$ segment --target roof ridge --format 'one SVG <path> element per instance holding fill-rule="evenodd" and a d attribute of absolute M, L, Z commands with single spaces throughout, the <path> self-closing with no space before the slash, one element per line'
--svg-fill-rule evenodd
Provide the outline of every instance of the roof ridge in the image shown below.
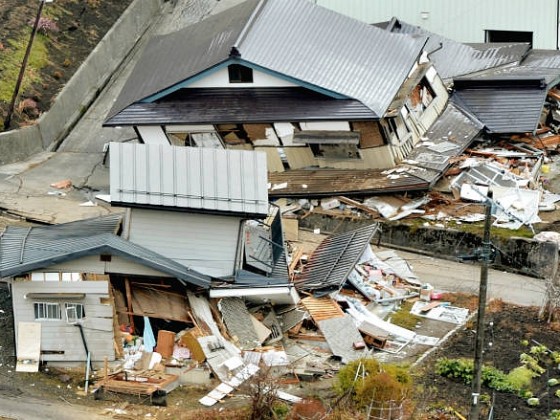
<path fill-rule="evenodd" d="M 264 5 L 267 0 L 259 0 L 259 1 L 252 12 L 239 35 L 233 44 L 230 51 L 230 57 L 240 57 L 241 55 L 239 50 L 242 44 L 245 39 L 247 34 L 253 25 L 254 22 L 257 18 L 260 13 L 264 8 Z"/>

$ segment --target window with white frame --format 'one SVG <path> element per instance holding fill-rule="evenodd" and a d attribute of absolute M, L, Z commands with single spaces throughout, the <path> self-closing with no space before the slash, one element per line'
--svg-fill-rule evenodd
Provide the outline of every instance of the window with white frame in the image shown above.
<path fill-rule="evenodd" d="M 81 273 L 65 272 L 31 272 L 31 281 L 53 281 L 55 282 L 60 281 L 70 282 L 83 280 L 82 279 Z"/>
<path fill-rule="evenodd" d="M 62 319 L 61 308 L 58 303 L 38 302 L 34 302 L 34 316 L 36 321 L 60 320 Z"/>
<path fill-rule="evenodd" d="M 81 319 L 85 318 L 85 314 L 84 305 L 79 303 L 66 303 L 64 304 L 66 316 L 66 321 L 69 323 L 74 323 Z"/>

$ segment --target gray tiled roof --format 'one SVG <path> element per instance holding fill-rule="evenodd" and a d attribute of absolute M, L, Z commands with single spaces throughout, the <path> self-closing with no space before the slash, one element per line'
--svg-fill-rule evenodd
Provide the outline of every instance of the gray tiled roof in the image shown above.
<path fill-rule="evenodd" d="M 38 227 L 7 227 L 0 237 L 0 277 L 10 277 L 37 270 L 56 264 L 86 256 L 93 255 L 107 254 L 119 256 L 173 276 L 180 280 L 205 288 L 209 288 L 210 278 L 147 249 L 127 241 L 113 233 L 116 224 L 108 218 L 97 218 L 83 221 L 52 226 Z"/>
<path fill-rule="evenodd" d="M 110 190 L 112 203 L 134 206 L 160 207 L 250 215 L 268 215 L 268 205 L 266 156 L 263 152 L 186 147 L 163 145 L 128 143 L 110 143 Z"/>
<path fill-rule="evenodd" d="M 110 117 L 132 104 L 180 84 L 232 57 L 304 84 L 362 102 L 381 118 L 422 51 L 424 39 L 408 37 L 391 33 L 331 11 L 304 0 L 249 0 L 244 3 L 177 32 L 153 40 L 143 54 L 110 113 Z"/>

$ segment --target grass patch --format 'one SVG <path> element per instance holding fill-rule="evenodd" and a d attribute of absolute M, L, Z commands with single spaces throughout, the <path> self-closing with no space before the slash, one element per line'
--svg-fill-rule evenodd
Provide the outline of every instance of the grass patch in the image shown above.
<path fill-rule="evenodd" d="M 6 48 L 0 52 L 0 101 L 9 103 L 12 97 L 20 69 L 28 43 L 31 29 L 29 28 L 20 33 L 17 38 L 8 40 Z M 48 64 L 48 51 L 47 47 L 48 39 L 44 35 L 37 34 L 34 41 L 20 90 L 20 94 L 33 84 L 41 81 L 40 74 L 40 70 Z"/>
<path fill-rule="evenodd" d="M 402 327 L 410 330 L 414 330 L 422 318 L 409 312 L 412 307 L 414 302 L 408 301 L 404 301 L 401 305 L 398 311 L 397 311 L 391 315 L 391 323 Z"/>

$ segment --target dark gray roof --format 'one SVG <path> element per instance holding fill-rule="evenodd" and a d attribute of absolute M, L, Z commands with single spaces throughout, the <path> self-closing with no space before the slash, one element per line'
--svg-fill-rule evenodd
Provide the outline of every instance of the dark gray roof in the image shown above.
<path fill-rule="evenodd" d="M 0 237 L 0 277 L 11 277 L 37 270 L 56 264 L 86 256 L 106 254 L 119 256 L 173 276 L 180 280 L 204 288 L 209 288 L 210 278 L 136 244 L 129 242 L 114 234 L 115 224 L 106 218 L 97 218 L 88 220 L 59 225 L 40 227 L 7 227 Z"/>
<path fill-rule="evenodd" d="M 110 183 L 111 203 L 128 206 L 171 208 L 203 212 L 214 212 L 241 215 L 267 216 L 269 207 L 267 188 L 267 178 L 266 155 L 262 152 L 162 145 L 129 143 L 110 143 Z"/>
<path fill-rule="evenodd" d="M 407 37 L 382 30 L 302 0 L 249 0 L 242 4 L 180 31 L 153 40 L 141 57 L 109 115 L 113 116 L 127 106 L 174 86 L 230 58 L 264 69 L 304 85 L 332 92 L 361 102 L 379 117 L 383 116 L 391 101 L 422 51 L 424 39 Z"/>
<path fill-rule="evenodd" d="M 473 84 L 477 81 L 484 83 L 483 81 L 488 81 L 488 83 L 494 83 L 494 80 L 505 83 L 509 80 L 510 84 L 515 83 L 522 85 L 531 80 L 539 80 L 546 86 L 551 87 L 557 84 L 560 80 L 560 68 L 553 68 L 533 66 L 529 66 L 523 65 L 491 69 L 486 70 L 479 73 L 455 79 L 455 81 L 464 81 L 471 80 Z"/>
<path fill-rule="evenodd" d="M 421 143 L 416 146 L 407 157 L 407 161 L 414 161 L 416 166 L 439 171 L 442 174 L 450 165 L 450 158 L 462 154 L 484 127 L 477 119 L 462 112 L 453 102 L 449 102 L 445 110 L 436 121 L 424 135 L 422 139 L 426 141 L 426 144 Z"/>
<path fill-rule="evenodd" d="M 444 80 L 463 75 L 520 61 L 530 48 L 529 44 L 522 43 L 502 44 L 475 44 L 469 45 L 454 41 L 428 31 L 420 27 L 412 25 L 394 18 L 386 28 L 391 32 L 416 36 L 429 36 L 425 49 L 429 54 L 430 59 Z"/>
<path fill-rule="evenodd" d="M 204 124 L 251 123 L 265 123 L 286 121 L 351 120 L 378 120 L 377 115 L 359 101 L 350 99 L 337 99 L 302 88 L 245 88 L 241 89 L 223 88 L 191 89 L 182 89 L 155 103 L 135 103 L 107 120 L 105 126 L 139 125 Z"/>
<path fill-rule="evenodd" d="M 471 79 L 455 80 L 455 91 L 453 99 L 458 106 L 475 115 L 484 125 L 490 133 L 519 133 L 534 132 L 537 128 L 541 116 L 541 112 L 546 99 L 547 89 L 544 79 L 485 79 L 481 80 Z"/>
<path fill-rule="evenodd" d="M 298 290 L 312 291 L 318 294 L 325 294 L 340 288 L 346 280 L 371 241 L 378 229 L 378 224 L 373 224 L 355 230 L 331 236 L 322 241 L 313 253 L 303 272 L 295 279 L 294 284 Z"/>
<path fill-rule="evenodd" d="M 232 47 L 236 42 L 260 0 L 248 0 L 243 3 L 233 7 L 222 13 L 211 16 L 200 22 L 173 33 L 153 38 L 145 48 L 140 59 L 127 81 L 109 114 L 111 116 L 131 104 L 170 87 L 188 78 L 214 66 L 227 59 Z"/>
<path fill-rule="evenodd" d="M 556 50 L 531 50 L 526 57 L 522 62 L 523 66 L 531 67 L 552 68 L 560 69 L 560 51 Z"/>

